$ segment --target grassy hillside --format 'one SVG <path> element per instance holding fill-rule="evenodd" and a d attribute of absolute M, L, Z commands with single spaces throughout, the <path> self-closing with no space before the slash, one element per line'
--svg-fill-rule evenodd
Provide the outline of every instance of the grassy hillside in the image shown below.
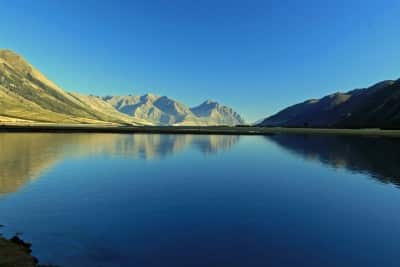
<path fill-rule="evenodd" d="M 52 82 L 20 56 L 12 51 L 8 50 L 0 50 L 0 116 L 43 122 L 70 123 L 101 123 L 108 122 L 119 123 L 140 124 L 144 122 L 135 123 L 135 119 L 127 117 L 115 110 L 105 109 L 100 108 L 103 103 L 95 102 L 101 106 L 96 106 L 87 98 L 76 96 L 65 91 Z"/>

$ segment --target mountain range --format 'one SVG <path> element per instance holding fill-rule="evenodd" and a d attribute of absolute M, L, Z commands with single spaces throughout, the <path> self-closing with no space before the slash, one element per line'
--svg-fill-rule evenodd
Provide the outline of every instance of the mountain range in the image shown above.
<path fill-rule="evenodd" d="M 30 122 L 108 124 L 125 125 L 204 126 L 225 125 L 230 126 L 241 125 L 245 123 L 242 117 L 231 108 L 214 101 L 208 100 L 195 107 L 190 107 L 166 96 L 160 96 L 150 93 L 140 96 L 129 95 L 125 96 L 105 96 L 105 97 L 68 92 L 58 86 L 30 64 L 22 57 L 13 51 L 5 49 L 0 49 L 0 122 Z M 259 121 L 256 125 L 261 126 L 342 128 L 400 128 L 400 79 L 383 81 L 366 88 L 331 94 L 318 99 L 311 99 L 288 107 L 271 116 Z"/>
<path fill-rule="evenodd" d="M 110 104 L 120 112 L 136 118 L 140 118 L 153 124 L 164 125 L 235 125 L 244 123 L 244 121 L 239 114 L 230 108 L 211 100 L 207 100 L 198 106 L 191 108 L 188 107 L 182 103 L 164 96 L 160 96 L 152 94 L 146 94 L 142 96 L 107 96 L 102 98 L 102 100 Z"/>
<path fill-rule="evenodd" d="M 63 123 L 105 123 L 139 125 L 191 125 L 195 126 L 218 125 L 235 125 L 244 123 L 242 117 L 232 109 L 209 99 L 197 107 L 190 108 L 182 103 L 164 96 L 159 96 L 152 94 L 148 94 L 141 96 L 108 96 L 104 97 L 67 92 L 51 81 L 19 55 L 11 50 L 0 49 L 0 121 L 17 121 Z"/>
<path fill-rule="evenodd" d="M 301 103 L 288 107 L 269 117 L 263 120 L 259 125 L 264 126 L 299 127 L 314 127 L 337 128 L 400 128 L 400 79 L 398 80 L 388 80 L 380 82 L 367 88 L 353 90 L 343 93 L 338 92 L 318 99 L 311 99 Z"/>

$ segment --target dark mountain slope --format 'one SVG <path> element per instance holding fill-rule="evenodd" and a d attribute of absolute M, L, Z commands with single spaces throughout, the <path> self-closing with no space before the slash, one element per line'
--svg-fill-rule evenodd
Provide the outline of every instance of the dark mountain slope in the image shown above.
<path fill-rule="evenodd" d="M 388 85 L 378 89 L 364 97 L 362 102 L 353 110 L 351 115 L 336 124 L 337 126 L 348 127 L 379 127 L 400 128 L 400 79 Z"/>
<path fill-rule="evenodd" d="M 400 109 L 400 96 L 399 81 L 394 81 L 388 80 L 376 84 L 368 88 L 352 90 L 346 93 L 337 93 L 318 99 L 309 100 L 302 103 L 291 106 L 262 121 L 260 125 L 265 126 L 308 127 L 347 127 L 351 128 L 356 127 L 383 127 L 396 125 L 400 125 L 400 121 L 398 120 Z"/>

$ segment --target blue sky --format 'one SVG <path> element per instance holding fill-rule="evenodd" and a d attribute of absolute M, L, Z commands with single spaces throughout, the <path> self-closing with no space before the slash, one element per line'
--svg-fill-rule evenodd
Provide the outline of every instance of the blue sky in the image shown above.
<path fill-rule="evenodd" d="M 0 47 L 12 49 L 21 54 L 51 79 L 67 90 L 101 95 L 114 94 L 121 95 L 151 92 L 172 97 L 192 106 L 210 98 L 232 107 L 250 121 L 265 117 L 290 104 L 329 93 L 367 86 L 379 80 L 400 78 L 400 1 L 379 0 L 350 1 L 333 0 L 329 1 L 294 1 L 210 0 L 192 1 L 188 0 L 130 1 L 73 0 L 65 1 L 39 0 L 2 0 L 0 10 Z"/>

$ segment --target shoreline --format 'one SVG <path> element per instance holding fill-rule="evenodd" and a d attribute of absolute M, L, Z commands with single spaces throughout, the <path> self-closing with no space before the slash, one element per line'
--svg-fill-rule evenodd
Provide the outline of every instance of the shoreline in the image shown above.
<path fill-rule="evenodd" d="M 38 261 L 35 257 L 31 255 L 31 244 L 25 242 L 17 236 L 12 237 L 11 239 L 7 239 L 1 236 L 0 237 L 0 265 L 5 267 L 10 266 L 10 267 L 14 266 L 15 267 L 19 266 L 30 267 L 35 267 L 39 266 Z"/>
<path fill-rule="evenodd" d="M 108 133 L 131 134 L 139 133 L 156 134 L 189 134 L 212 135 L 264 135 L 287 134 L 307 134 L 330 135 L 382 136 L 393 137 L 400 137 L 400 130 L 365 129 L 341 129 L 319 128 L 294 128 L 272 127 L 241 126 L 237 127 L 219 126 L 124 126 L 108 125 L 86 124 L 44 124 L 36 123 L 34 124 L 0 124 L 0 132 L 23 132 L 28 133 L 32 132 L 67 133 Z"/>

